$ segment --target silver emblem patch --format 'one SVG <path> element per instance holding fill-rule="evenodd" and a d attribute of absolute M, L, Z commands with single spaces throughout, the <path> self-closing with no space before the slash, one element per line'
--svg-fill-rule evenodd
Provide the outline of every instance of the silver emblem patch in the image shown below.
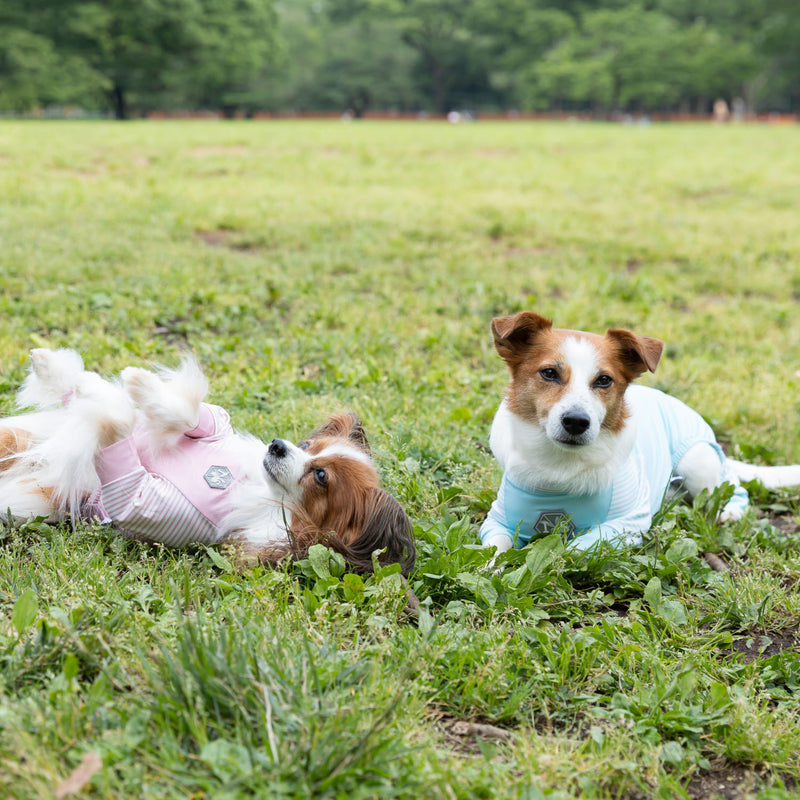
<path fill-rule="evenodd" d="M 203 476 L 210 488 L 219 489 L 225 489 L 232 483 L 233 476 L 230 470 L 224 466 L 212 465 Z"/>
<path fill-rule="evenodd" d="M 576 531 L 576 525 L 568 516 L 565 511 L 556 510 L 542 512 L 533 526 L 534 531 L 541 535 L 546 535 L 555 532 L 560 527 L 561 531 L 566 534 L 568 540 L 572 538 Z"/>

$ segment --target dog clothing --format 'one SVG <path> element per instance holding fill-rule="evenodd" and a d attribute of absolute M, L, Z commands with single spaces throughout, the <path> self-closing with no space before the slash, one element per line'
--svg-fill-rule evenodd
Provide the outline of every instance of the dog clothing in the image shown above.
<path fill-rule="evenodd" d="M 199 426 L 181 436 L 175 447 L 154 452 L 143 426 L 135 428 L 132 435 L 100 451 L 94 463 L 102 486 L 90 501 L 89 515 L 114 524 L 132 537 L 178 547 L 189 543 L 213 544 L 224 538 L 219 522 L 232 510 L 231 494 L 244 473 L 240 447 L 233 447 L 239 440 L 233 431 L 228 413 L 219 406 L 202 403 Z"/>
<path fill-rule="evenodd" d="M 748 494 L 726 466 L 726 458 L 710 427 L 698 413 L 679 400 L 656 389 L 635 385 L 627 388 L 626 397 L 636 429 L 635 442 L 631 452 L 609 487 L 595 494 L 576 495 L 548 492 L 516 485 L 504 474 L 498 494 L 480 531 L 481 542 L 486 544 L 499 535 L 511 536 L 516 548 L 521 548 L 533 539 L 558 531 L 583 550 L 600 540 L 615 540 L 622 544 L 635 544 L 641 542 L 641 534 L 649 529 L 653 517 L 661 505 L 678 463 L 695 444 L 708 443 L 717 453 L 723 468 L 722 480 L 734 485 L 734 493 L 725 509 L 745 509 L 749 501 Z"/>

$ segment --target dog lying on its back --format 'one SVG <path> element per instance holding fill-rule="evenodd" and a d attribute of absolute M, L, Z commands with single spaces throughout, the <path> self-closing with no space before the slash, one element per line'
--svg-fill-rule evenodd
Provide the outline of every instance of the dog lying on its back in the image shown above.
<path fill-rule="evenodd" d="M 357 569 L 371 570 L 373 551 L 380 550 L 379 563 L 400 562 L 405 574 L 414 566 L 415 548 L 410 521 L 395 499 L 381 488 L 363 428 L 355 414 L 336 414 L 299 446 L 274 438 L 268 446 L 252 436 L 235 433 L 224 409 L 203 402 L 209 385 L 194 360 L 186 359 L 178 370 L 155 373 L 129 366 L 116 383 L 84 370 L 82 359 L 75 351 L 38 349 L 31 353 L 32 370 L 18 395 L 18 405 L 39 410 L 0 420 L 0 506 L 15 517 L 80 518 L 110 522 L 134 537 L 175 546 L 193 543 L 236 542 L 245 558 L 275 562 L 289 554 L 302 558 L 313 543 L 323 542 L 339 552 Z"/>
<path fill-rule="evenodd" d="M 758 467 L 726 458 L 713 433 L 701 416 L 677 399 L 651 388 L 629 385 L 643 373 L 656 370 L 664 348 L 662 341 L 619 329 L 608 330 L 604 336 L 580 331 L 553 329 L 551 321 L 529 311 L 491 321 L 495 347 L 510 369 L 511 381 L 493 422 L 490 440 L 491 449 L 505 471 L 499 493 L 481 529 L 481 542 L 502 552 L 559 529 L 577 548 L 585 549 L 602 540 L 625 544 L 639 543 L 661 505 L 671 480 L 678 476 L 691 497 L 727 482 L 734 486 L 734 494 L 721 513 L 721 520 L 740 519 L 750 499 L 738 480 L 760 479 L 768 488 L 800 485 L 800 466 Z"/>

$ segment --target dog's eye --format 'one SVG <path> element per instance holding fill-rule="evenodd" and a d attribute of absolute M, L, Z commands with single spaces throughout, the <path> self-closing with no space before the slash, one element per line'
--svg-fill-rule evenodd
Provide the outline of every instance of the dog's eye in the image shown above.
<path fill-rule="evenodd" d="M 605 374 L 601 374 L 595 381 L 593 385 L 596 388 L 606 388 L 610 387 L 614 380 L 609 375 Z"/>
<path fill-rule="evenodd" d="M 547 381 L 554 382 L 559 382 L 560 378 L 559 374 L 557 370 L 553 368 L 542 368 L 539 373 L 542 378 Z"/>
<path fill-rule="evenodd" d="M 327 487 L 328 478 L 325 469 L 319 468 L 313 469 L 313 475 L 316 483 L 322 487 Z"/>
<path fill-rule="evenodd" d="M 310 442 L 308 441 L 304 441 L 298 445 L 299 449 L 303 450 L 307 450 L 310 446 Z"/>

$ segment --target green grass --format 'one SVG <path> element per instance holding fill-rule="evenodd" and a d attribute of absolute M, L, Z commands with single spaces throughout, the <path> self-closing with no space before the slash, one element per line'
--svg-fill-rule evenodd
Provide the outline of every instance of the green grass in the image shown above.
<path fill-rule="evenodd" d="M 31 346 L 74 346 L 93 367 L 111 373 L 129 364 L 174 363 L 187 345 L 197 354 L 212 382 L 212 400 L 230 408 L 235 425 L 262 436 L 301 437 L 332 409 L 353 408 L 363 417 L 386 484 L 410 510 L 419 544 L 419 562 L 410 582 L 423 603 L 418 620 L 406 617 L 404 587 L 393 569 L 362 581 L 322 548 L 300 564 L 238 574 L 216 550 L 177 552 L 122 540 L 107 530 L 58 528 L 34 521 L 0 529 L 0 781 L 11 798 L 49 798 L 90 752 L 102 763 L 80 792 L 100 798 L 307 797 L 712 797 L 725 781 L 742 797 L 795 798 L 800 779 L 800 569 L 797 492 L 768 493 L 753 487 L 756 506 L 740 524 L 714 524 L 713 499 L 666 510 L 643 548 L 578 557 L 550 538 L 501 558 L 498 573 L 475 542 L 500 477 L 487 448 L 489 426 L 507 377 L 487 334 L 491 316 L 528 308 L 553 317 L 561 327 L 626 327 L 667 340 L 667 356 L 650 383 L 678 395 L 704 414 L 724 441 L 747 457 L 778 463 L 800 460 L 800 225 L 800 142 L 795 128 L 538 124 L 134 123 L 1 123 L 0 128 L 0 413 L 10 413 Z M 485 737 L 464 735 L 462 723 L 489 724 L 508 733 Z M 701 555 L 720 554 L 729 571 L 713 572 Z"/>

